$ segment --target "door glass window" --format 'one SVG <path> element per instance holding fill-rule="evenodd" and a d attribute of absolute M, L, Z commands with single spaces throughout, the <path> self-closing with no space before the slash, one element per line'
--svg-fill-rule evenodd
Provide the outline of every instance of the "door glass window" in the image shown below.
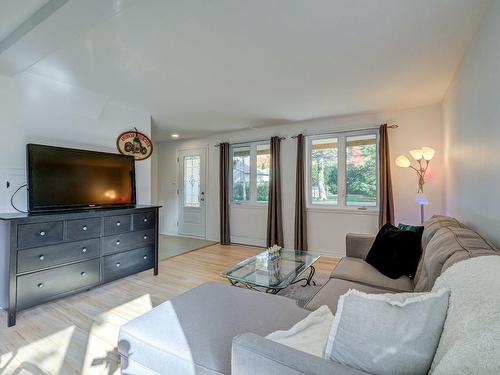
<path fill-rule="evenodd" d="M 183 169 L 184 179 L 183 184 L 184 182 L 184 207 L 200 207 L 200 156 L 185 156 L 184 159 L 184 164 Z"/>

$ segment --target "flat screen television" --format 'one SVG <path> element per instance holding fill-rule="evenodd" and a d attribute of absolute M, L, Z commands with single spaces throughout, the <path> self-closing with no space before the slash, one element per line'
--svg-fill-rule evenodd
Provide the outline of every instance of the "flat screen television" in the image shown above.
<path fill-rule="evenodd" d="M 28 207 L 30 212 L 42 212 L 62 210 L 90 209 L 128 206 L 132 206 L 136 203 L 135 180 L 135 162 L 132 156 L 117 154 L 33 144 L 27 144 Z"/>

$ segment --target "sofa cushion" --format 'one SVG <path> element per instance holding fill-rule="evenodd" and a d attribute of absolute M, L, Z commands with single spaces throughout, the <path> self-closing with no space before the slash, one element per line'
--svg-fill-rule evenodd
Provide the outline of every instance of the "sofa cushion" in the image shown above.
<path fill-rule="evenodd" d="M 386 289 L 366 285 L 347 280 L 331 278 L 316 294 L 305 307 L 309 310 L 317 310 L 320 306 L 325 305 L 329 307 L 333 314 L 335 314 L 337 309 L 337 304 L 340 297 L 351 289 L 354 289 L 368 293 L 386 293 L 391 292 Z"/>
<path fill-rule="evenodd" d="M 124 364 L 128 360 L 159 373 L 165 373 L 166 368 L 173 374 L 230 374 L 231 346 L 233 337 L 242 333 L 249 332 L 264 336 L 278 329 L 288 329 L 308 315 L 309 311 L 299 308 L 293 300 L 287 298 L 220 284 L 206 283 L 158 306 L 152 310 L 122 326 L 120 330 L 118 349 L 121 355 L 125 357 Z"/>
<path fill-rule="evenodd" d="M 332 272 L 331 277 L 333 278 L 351 281 L 366 285 L 384 289 L 389 291 L 402 292 L 413 291 L 413 284 L 411 279 L 407 276 L 403 276 L 396 279 L 392 279 L 382 274 L 378 270 L 362 259 L 347 257 L 343 257 Z"/>
<path fill-rule="evenodd" d="M 428 244 L 423 257 L 421 274 L 415 284 L 415 291 L 427 291 L 432 288 L 438 276 L 453 264 L 463 260 L 479 256 L 488 255 L 499 255 L 498 251 L 477 233 L 470 229 L 463 227 L 450 226 L 438 229 Z"/>
<path fill-rule="evenodd" d="M 442 228 L 451 227 L 466 227 L 456 219 L 448 216 L 438 215 L 434 215 L 429 219 L 424 222 L 424 230 L 422 234 L 421 240 L 422 252 L 421 256 L 414 279 L 414 283 L 417 284 L 422 274 L 423 262 L 428 244 L 437 231 Z"/>
<path fill-rule="evenodd" d="M 422 247 L 425 249 L 432 238 L 439 229 L 449 227 L 461 227 L 465 228 L 467 227 L 456 219 L 452 217 L 440 215 L 434 215 L 429 219 L 424 222 L 424 230 L 422 234 Z"/>

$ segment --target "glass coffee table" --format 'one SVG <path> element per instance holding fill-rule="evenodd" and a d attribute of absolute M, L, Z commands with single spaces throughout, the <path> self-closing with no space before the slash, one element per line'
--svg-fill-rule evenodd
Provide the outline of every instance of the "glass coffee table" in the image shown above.
<path fill-rule="evenodd" d="M 277 256 L 270 256 L 267 250 L 255 256 L 245 260 L 239 263 L 225 272 L 221 273 L 221 276 L 227 278 L 232 285 L 239 286 L 275 294 L 281 290 L 293 284 L 304 281 L 304 286 L 314 284 L 313 278 L 315 271 L 314 264 L 320 257 L 307 252 L 282 249 Z M 306 277 L 300 277 L 308 270 L 310 271 Z"/>

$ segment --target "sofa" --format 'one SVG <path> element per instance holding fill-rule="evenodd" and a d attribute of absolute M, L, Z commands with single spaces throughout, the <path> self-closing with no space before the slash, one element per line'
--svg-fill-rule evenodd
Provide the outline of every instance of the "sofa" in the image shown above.
<path fill-rule="evenodd" d="M 296 350 L 269 340 L 264 337 L 274 331 L 288 329 L 320 306 L 326 305 L 335 313 L 339 297 L 350 289 L 355 289 L 369 293 L 395 293 L 431 290 L 437 278 L 453 265 L 464 260 L 483 256 L 500 255 L 497 249 L 477 233 L 454 218 L 443 216 L 435 216 L 425 222 L 422 238 L 422 254 L 415 278 L 402 277 L 394 280 L 384 276 L 363 260 L 375 239 L 372 235 L 347 234 L 346 239 L 346 257 L 342 258 L 331 274 L 329 279 L 303 307 L 299 307 L 295 301 L 282 296 L 272 295 L 215 283 L 204 284 L 172 299 L 122 326 L 119 335 L 118 350 L 121 357 L 121 370 L 123 374 L 231 374 L 235 375 L 266 374 L 338 374 L 347 375 L 364 374 L 364 372 Z"/>

